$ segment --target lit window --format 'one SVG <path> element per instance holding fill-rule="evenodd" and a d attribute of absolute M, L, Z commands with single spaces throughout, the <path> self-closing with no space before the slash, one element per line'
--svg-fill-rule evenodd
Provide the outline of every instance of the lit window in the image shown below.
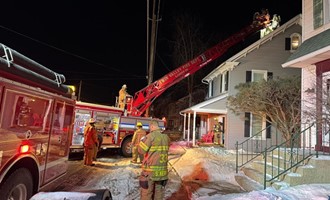
<path fill-rule="evenodd" d="M 293 51 L 298 50 L 296 49 L 300 46 L 301 42 L 301 38 L 300 34 L 294 33 L 296 34 L 292 34 L 291 37 L 291 46 L 290 50 Z"/>

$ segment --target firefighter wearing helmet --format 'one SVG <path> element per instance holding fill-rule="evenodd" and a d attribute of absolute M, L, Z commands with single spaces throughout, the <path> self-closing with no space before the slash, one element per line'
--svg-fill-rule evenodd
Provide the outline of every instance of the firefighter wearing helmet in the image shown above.
<path fill-rule="evenodd" d="M 219 122 L 218 118 L 214 118 L 215 123 L 214 126 L 214 144 L 217 144 L 223 146 L 223 124 L 220 122 Z"/>
<path fill-rule="evenodd" d="M 119 95 L 118 104 L 119 108 L 123 109 L 125 108 L 126 100 L 126 96 L 128 95 L 127 91 L 127 87 L 125 83 L 119 91 Z"/>
<path fill-rule="evenodd" d="M 141 139 L 142 138 L 146 136 L 146 131 L 142 129 L 143 125 L 141 122 L 137 122 L 136 127 L 137 129 L 134 133 L 132 140 L 132 158 L 131 162 L 134 163 L 138 163 L 140 164 L 142 162 L 144 155 L 139 153 L 138 152 L 138 146 Z M 139 158 L 139 162 L 138 162 L 138 158 Z"/>
<path fill-rule="evenodd" d="M 170 139 L 167 135 L 163 133 L 156 120 L 151 120 L 149 124 L 150 133 L 146 137 L 140 141 L 138 148 L 139 153 L 145 153 L 144 159 L 141 166 L 142 170 L 141 174 L 139 178 L 140 190 L 140 200 L 149 199 L 164 199 L 165 195 L 165 187 L 167 183 L 168 177 L 168 154 L 170 143 Z"/>
<path fill-rule="evenodd" d="M 95 125 L 96 121 L 94 118 L 90 118 L 87 125 L 84 130 L 84 164 L 88 166 L 93 166 L 96 164 L 93 164 L 93 159 L 94 155 L 95 147 L 97 147 L 99 143 L 97 135 L 97 133 Z"/>

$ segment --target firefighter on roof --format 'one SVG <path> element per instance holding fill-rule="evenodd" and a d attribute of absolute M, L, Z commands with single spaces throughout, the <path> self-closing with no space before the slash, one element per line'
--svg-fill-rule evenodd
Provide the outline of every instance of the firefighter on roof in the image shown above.
<path fill-rule="evenodd" d="M 119 100 L 118 98 L 119 103 L 118 101 L 119 108 L 123 109 L 125 108 L 126 100 L 126 96 L 128 95 L 127 91 L 127 87 L 125 83 L 119 91 Z"/>
<path fill-rule="evenodd" d="M 137 122 L 136 126 L 137 128 L 137 129 L 134 133 L 132 140 L 132 163 L 137 163 L 138 158 L 139 156 L 139 163 L 142 163 L 143 158 L 144 154 L 142 154 L 138 153 L 138 146 L 140 142 L 141 138 L 144 138 L 142 137 L 146 136 L 146 130 L 145 132 L 142 128 L 143 126 L 141 122 Z"/>
<path fill-rule="evenodd" d="M 142 164 L 142 170 L 141 174 L 139 178 L 140 190 L 140 199 L 143 200 L 155 199 L 160 200 L 164 199 L 165 188 L 168 178 L 168 155 L 170 140 L 167 135 L 162 133 L 157 121 L 151 120 L 149 124 L 150 133 L 143 138 L 140 142 L 138 149 L 139 153 L 145 153 L 144 158 Z"/>

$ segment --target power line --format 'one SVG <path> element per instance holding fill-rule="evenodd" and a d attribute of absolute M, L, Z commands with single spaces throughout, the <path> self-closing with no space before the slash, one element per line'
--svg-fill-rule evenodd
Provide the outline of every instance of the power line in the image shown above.
<path fill-rule="evenodd" d="M 5 27 L 1 25 L 0 26 L 0 27 L 8 31 L 16 34 L 29 39 L 33 41 L 38 43 L 56 50 L 74 57 L 88 62 L 105 68 L 107 69 L 111 69 L 117 72 L 126 73 L 124 74 L 128 73 L 125 71 L 119 70 L 121 67 L 116 68 L 108 66 L 103 64 L 78 55 L 67 51 L 54 46 L 41 41 L 33 38 L 24 34 L 18 32 L 9 28 Z M 131 76 L 140 77 L 139 75 L 130 74 Z"/>

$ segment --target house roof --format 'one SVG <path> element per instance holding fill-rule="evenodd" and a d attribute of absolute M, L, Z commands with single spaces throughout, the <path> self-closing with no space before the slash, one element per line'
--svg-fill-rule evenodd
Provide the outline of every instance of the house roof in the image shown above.
<path fill-rule="evenodd" d="M 257 41 L 252 44 L 233 56 L 226 61 L 222 63 L 205 77 L 202 80 L 203 83 L 208 82 L 216 77 L 220 74 L 225 70 L 232 69 L 238 65 L 239 63 L 234 61 L 236 61 L 240 59 L 240 58 L 245 57 L 250 53 L 255 50 L 259 49 L 261 45 L 262 45 L 273 39 L 276 36 L 280 34 L 290 27 L 296 24 L 301 24 L 301 13 L 290 20 L 273 31 Z"/>
<path fill-rule="evenodd" d="M 205 108 L 209 105 L 217 101 L 224 99 L 228 97 L 228 94 L 223 94 L 209 99 L 193 106 L 183 110 L 179 113 L 195 113 L 193 112 L 200 113 L 208 113 L 221 114 L 225 114 L 227 113 L 227 109 L 208 108 Z"/>
<path fill-rule="evenodd" d="M 314 64 L 316 63 L 324 60 L 330 58 L 330 29 L 327 30 L 323 32 L 312 37 L 303 42 L 294 53 L 290 56 L 286 62 L 286 63 L 282 64 L 283 67 L 303 67 Z"/>

